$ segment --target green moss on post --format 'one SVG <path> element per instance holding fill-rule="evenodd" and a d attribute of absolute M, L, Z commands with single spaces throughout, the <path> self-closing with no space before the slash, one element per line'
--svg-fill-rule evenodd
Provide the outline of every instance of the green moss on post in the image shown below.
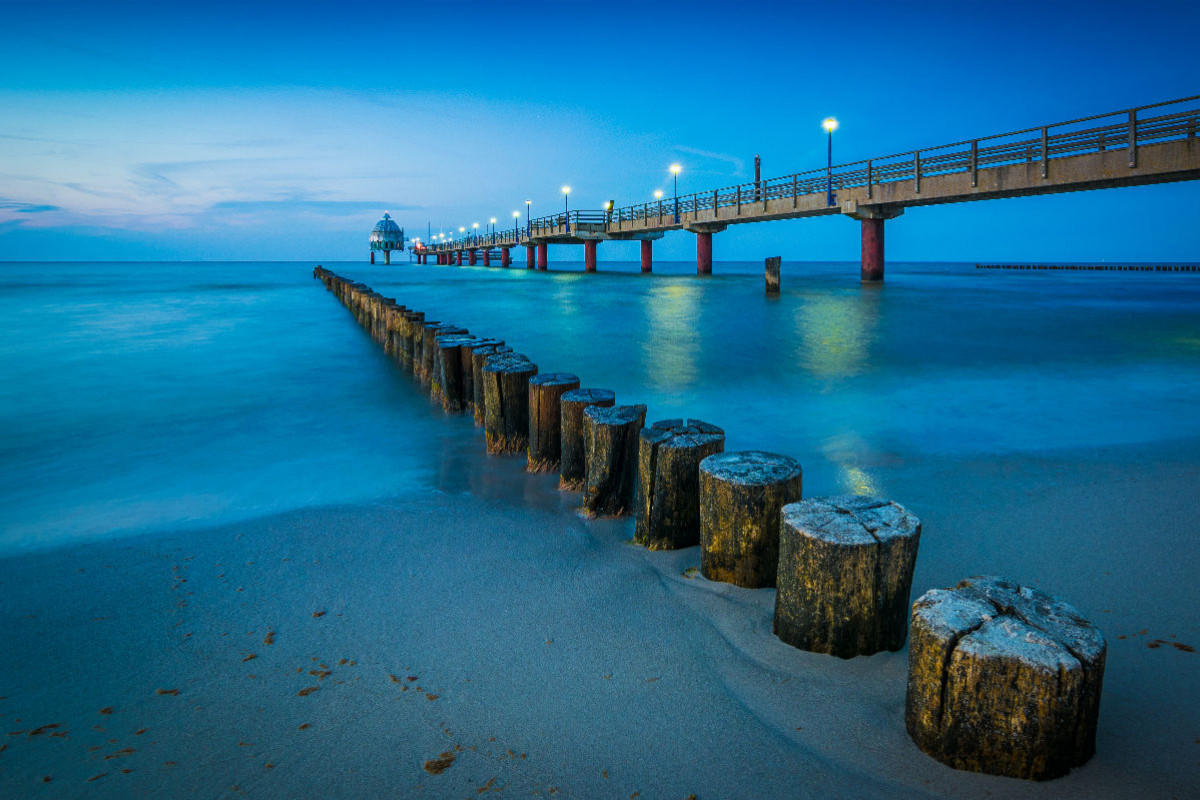
<path fill-rule="evenodd" d="M 482 371 L 488 358 L 499 353 L 512 353 L 511 347 L 495 345 L 477 347 L 471 350 L 473 394 L 473 414 L 476 425 L 481 427 L 484 423 L 484 412 L 485 408 L 484 393 L 484 385 L 482 377 Z"/>
<path fill-rule="evenodd" d="M 709 456 L 700 463 L 701 568 L 705 578 L 749 588 L 766 588 L 776 586 L 779 545 L 780 513 L 783 505 L 801 500 L 802 469 L 798 462 L 787 456 L 757 451 L 736 451 Z"/>
<path fill-rule="evenodd" d="M 652 550 L 677 549 L 696 545 L 700 543 L 699 464 L 704 458 L 723 451 L 725 438 L 723 429 L 700 420 L 663 420 L 641 430 L 639 437 L 635 528 L 634 541 Z"/>

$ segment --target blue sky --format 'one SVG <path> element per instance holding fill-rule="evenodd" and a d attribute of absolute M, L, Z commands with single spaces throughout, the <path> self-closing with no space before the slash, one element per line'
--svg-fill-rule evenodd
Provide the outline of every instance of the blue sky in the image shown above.
<path fill-rule="evenodd" d="M 339 260 L 365 258 L 367 233 L 385 209 L 414 235 L 498 218 L 504 223 L 531 198 L 535 215 L 561 209 L 561 185 L 572 185 L 572 208 L 640 202 L 669 187 L 668 165 L 681 163 L 681 193 L 752 180 L 754 154 L 762 154 L 765 177 L 820 167 L 826 158 L 822 118 L 837 116 L 834 161 L 851 161 L 1200 93 L 1194 58 L 1200 2 L 1165 0 L 1135 10 L 1125 2 L 652 3 L 612 1 L 604 3 L 0 3 L 0 260 L 149 259 Z M 888 226 L 888 260 L 1200 260 L 1200 226 L 1186 222 L 1200 203 L 1200 181 L 1156 186 L 912 209 Z M 826 218 L 733 227 L 715 238 L 715 259 L 857 259 L 859 226 L 846 218 Z M 656 246 L 656 259 L 693 259 L 693 236 L 675 232 Z M 603 244 L 600 259 L 636 260 L 636 244 Z M 581 259 L 565 247 L 551 257 Z"/>

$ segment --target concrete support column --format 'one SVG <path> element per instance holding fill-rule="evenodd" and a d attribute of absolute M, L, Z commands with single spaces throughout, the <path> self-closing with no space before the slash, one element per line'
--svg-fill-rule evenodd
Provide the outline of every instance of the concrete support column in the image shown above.
<path fill-rule="evenodd" d="M 545 242 L 537 244 L 537 268 L 540 270 L 547 270 L 547 252 L 548 246 Z"/>
<path fill-rule="evenodd" d="M 504 247 L 501 251 L 501 266 L 506 268 L 510 266 L 511 261 L 510 248 Z"/>
<path fill-rule="evenodd" d="M 713 233 L 704 231 L 706 232 L 696 232 L 697 241 L 697 274 L 702 275 L 708 275 L 712 274 L 712 239 Z"/>
<path fill-rule="evenodd" d="M 469 265 L 474 266 L 477 264 L 477 257 L 478 255 L 476 249 L 471 249 L 469 252 Z"/>
<path fill-rule="evenodd" d="M 390 265 L 390 250 L 384 250 L 384 265 Z"/>
<path fill-rule="evenodd" d="M 483 264 L 485 267 L 490 266 L 490 248 L 485 248 L 483 251 Z"/>
<path fill-rule="evenodd" d="M 461 250 L 456 252 L 456 260 L 457 266 L 463 266 L 463 253 Z"/>
<path fill-rule="evenodd" d="M 585 250 L 585 273 L 592 273 L 596 272 L 597 252 L 597 246 L 598 242 L 595 240 L 587 240 L 584 242 Z"/>
<path fill-rule="evenodd" d="M 652 246 L 653 244 L 651 240 L 642 240 L 640 243 L 640 264 L 642 273 L 648 273 L 652 272 Z"/>
<path fill-rule="evenodd" d="M 866 283 L 882 282 L 884 278 L 884 219 L 861 219 L 861 282 Z"/>
<path fill-rule="evenodd" d="M 536 264 L 535 259 L 536 247 L 533 245 L 526 245 L 526 269 L 534 269 Z"/>
<path fill-rule="evenodd" d="M 374 265 L 375 263 L 375 252 L 371 250 L 370 255 L 370 264 Z"/>

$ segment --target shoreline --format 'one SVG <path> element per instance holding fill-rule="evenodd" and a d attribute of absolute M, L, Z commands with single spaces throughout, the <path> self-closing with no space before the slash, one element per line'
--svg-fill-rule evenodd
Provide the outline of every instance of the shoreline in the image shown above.
<path fill-rule="evenodd" d="M 770 634 L 774 590 L 745 590 L 683 575 L 699 562 L 698 548 L 655 554 L 629 544 L 631 520 L 584 521 L 567 512 L 574 497 L 550 491 L 510 460 L 471 458 L 471 469 L 444 469 L 436 496 L 296 511 L 204 529 L 161 532 L 0 558 L 0 615 L 18 654 L 0 667 L 5 734 L 59 724 L 38 734 L 6 735 L 0 758 L 0 785 L 21 796 L 60 796 L 64 790 L 113 797 L 158 791 L 296 796 L 319 786 L 321 796 L 464 796 L 484 787 L 582 797 L 901 796 L 1182 797 L 1200 778 L 1194 726 L 1199 655 L 1170 645 L 1200 646 L 1193 615 L 1198 591 L 1186 581 L 1198 547 L 1181 500 L 1196 484 L 1195 443 L 1181 443 L 1148 464 L 1127 447 L 1097 450 L 1095 460 L 1018 456 L 908 466 L 891 485 L 901 503 L 905 484 L 925 489 L 913 506 L 926 525 L 912 594 L 986 570 L 1029 581 L 1060 594 L 1100 626 L 1110 645 L 1096 757 L 1063 779 L 1037 784 L 954 771 L 919 753 L 903 729 L 907 650 L 847 661 L 796 651 Z M 962 485 L 992 484 L 1030 472 L 1063 480 L 1015 484 L 1009 494 L 963 496 Z M 434 776 L 424 766 L 445 757 L 451 765 Z M 1037 530 L 1046 509 L 1053 509 L 1053 530 Z"/>

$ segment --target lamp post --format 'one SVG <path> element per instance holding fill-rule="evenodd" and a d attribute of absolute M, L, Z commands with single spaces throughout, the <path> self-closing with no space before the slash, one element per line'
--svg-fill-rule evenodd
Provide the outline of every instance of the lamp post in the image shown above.
<path fill-rule="evenodd" d="M 680 164 L 672 164 L 670 170 L 673 175 L 674 183 L 674 220 L 675 224 L 679 224 L 680 220 L 678 196 L 678 175 L 681 169 Z"/>
<path fill-rule="evenodd" d="M 564 226 L 567 232 L 569 232 L 569 194 L 571 190 L 571 186 L 564 185 L 561 190 L 564 195 Z"/>
<path fill-rule="evenodd" d="M 519 217 L 519 211 L 513 211 L 512 214 L 514 222 L 514 241 L 516 241 L 518 237 Z"/>
<path fill-rule="evenodd" d="M 827 206 L 834 206 L 834 196 L 832 190 L 832 133 L 838 127 L 838 123 L 835 118 L 831 117 L 823 120 L 823 127 L 828 131 L 827 180 Z"/>
<path fill-rule="evenodd" d="M 489 221 L 491 228 L 491 240 L 494 245 L 496 229 L 495 226 L 498 218 L 491 217 Z"/>
<path fill-rule="evenodd" d="M 530 213 L 531 203 L 530 199 L 525 201 L 526 206 L 527 218 L 527 236 L 531 236 L 531 218 Z"/>
<path fill-rule="evenodd" d="M 473 243 L 477 245 L 479 241 L 478 236 L 478 231 L 479 223 L 475 222 L 477 223 L 473 223 Z"/>

